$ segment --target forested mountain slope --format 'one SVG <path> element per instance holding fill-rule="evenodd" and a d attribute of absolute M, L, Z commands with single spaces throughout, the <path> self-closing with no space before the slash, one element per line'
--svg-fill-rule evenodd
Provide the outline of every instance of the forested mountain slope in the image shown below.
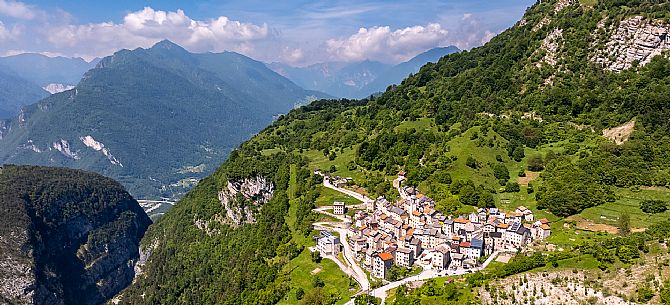
<path fill-rule="evenodd" d="M 144 273 L 123 295 L 124 303 L 275 304 L 293 292 L 291 272 L 283 268 L 302 250 L 296 241 L 309 234 L 310 210 L 319 194 L 318 177 L 311 174 L 316 167 L 352 178 L 372 196 L 396 197 L 388 178 L 405 169 L 409 183 L 436 200 L 438 208 L 446 213 L 472 210 L 473 206 L 507 206 L 511 200 L 526 202 L 542 210 L 538 214 L 557 220 L 595 206 L 617 202 L 619 188 L 666 187 L 670 182 L 670 61 L 667 56 L 670 2 L 653 0 L 625 1 L 614 0 L 592 1 L 542 1 L 529 8 L 523 19 L 482 47 L 445 57 L 435 64 L 429 64 L 380 97 L 357 101 L 319 101 L 290 112 L 234 151 L 219 169 L 191 192 L 149 231 L 142 245 L 154 253 L 143 268 Z M 226 193 L 234 184 L 261 176 L 273 183 L 273 199 L 260 201 L 257 196 L 241 193 L 232 201 Z M 232 202 L 240 209 L 251 206 L 256 221 L 234 223 L 225 215 Z M 634 121 L 631 129 L 614 133 L 618 143 L 601 135 L 603 130 Z M 536 180 L 525 179 L 524 196 L 519 194 L 520 175 L 533 174 Z M 320 304 L 343 302 L 337 296 L 322 294 Z"/>
<path fill-rule="evenodd" d="M 48 96 L 48 93 L 36 84 L 20 77 L 14 73 L 7 67 L 0 65 L 0 119 L 6 119 L 17 115 L 22 106 L 34 103 L 47 96 Z"/>
<path fill-rule="evenodd" d="M 119 180 L 137 198 L 174 197 L 189 189 L 197 180 L 212 172 L 225 158 L 232 149 L 271 122 L 273 117 L 324 95 L 304 90 L 268 69 L 262 64 L 240 55 L 231 53 L 213 54 L 192 54 L 167 40 L 149 49 L 123 50 L 101 60 L 96 68 L 87 72 L 75 89 L 52 95 L 36 104 L 26 107 L 21 115 L 3 124 L 0 130 L 0 162 L 43 165 L 55 165 L 94 171 Z"/>
<path fill-rule="evenodd" d="M 0 275 L 0 304 L 103 304 L 131 282 L 134 276 L 133 264 L 139 259 L 138 243 L 151 222 L 139 205 L 117 182 L 99 175 L 70 169 L 10 165 L 0 167 Z"/>

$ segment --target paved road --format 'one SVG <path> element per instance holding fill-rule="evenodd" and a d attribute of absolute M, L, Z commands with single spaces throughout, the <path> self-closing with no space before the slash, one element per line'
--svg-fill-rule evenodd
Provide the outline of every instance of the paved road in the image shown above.
<path fill-rule="evenodd" d="M 354 278 L 360 285 L 362 291 L 368 291 L 370 288 L 370 283 L 366 274 L 361 267 L 357 264 L 352 250 L 348 240 L 348 229 L 346 224 L 352 221 L 341 215 L 335 215 L 324 210 L 324 208 L 313 209 L 313 211 L 333 217 L 343 221 L 345 223 L 344 227 L 341 223 L 334 223 L 322 222 L 313 224 L 314 228 L 321 229 L 331 229 L 328 231 L 337 231 L 340 235 L 340 239 L 344 249 L 343 255 L 349 267 L 345 268 L 340 267 L 343 271 Z M 328 228 L 332 226 L 335 228 Z"/>
<path fill-rule="evenodd" d="M 360 201 L 364 203 L 372 202 L 373 200 L 369 198 L 368 197 L 353 191 L 342 188 L 337 187 L 330 183 L 328 179 L 324 177 L 323 184 L 326 187 L 337 191 L 343 193 Z"/>
<path fill-rule="evenodd" d="M 382 304 L 385 304 L 385 300 L 387 296 L 388 291 L 411 282 L 420 281 L 441 277 L 450 276 L 457 276 L 466 274 L 469 270 L 459 269 L 438 273 L 433 270 L 425 270 L 419 274 L 398 281 L 392 282 L 371 291 L 369 294 L 382 299 Z M 339 227 L 340 228 L 334 229 L 340 233 L 345 251 L 344 256 L 346 261 L 354 270 L 357 276 L 353 277 L 361 284 L 362 292 L 369 291 L 370 285 L 366 275 L 361 268 L 356 262 L 348 242 L 348 229 Z M 334 186 L 326 179 L 324 179 L 324 186 L 353 197 L 365 203 L 372 201 L 370 198 L 355 192 Z M 313 210 L 317 212 L 336 218 L 345 222 L 351 222 L 351 220 L 341 215 L 336 215 L 326 211 L 330 207 L 321 207 Z M 479 267 L 471 269 L 468 272 L 476 272 L 484 269 L 502 252 L 496 251 Z M 348 302 L 344 305 L 354 305 L 354 298 Z M 399 192 L 404 199 L 409 199 L 402 196 L 403 192 L 398 188 Z M 332 224 L 333 223 L 320 223 L 317 225 Z M 349 274 L 344 268 L 345 273 Z"/>

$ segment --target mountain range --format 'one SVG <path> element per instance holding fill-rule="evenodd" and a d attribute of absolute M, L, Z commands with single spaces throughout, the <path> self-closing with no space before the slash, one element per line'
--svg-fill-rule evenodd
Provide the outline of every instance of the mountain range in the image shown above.
<path fill-rule="evenodd" d="M 368 60 L 352 63 L 334 62 L 314 64 L 306 67 L 294 67 L 280 63 L 267 64 L 271 69 L 288 78 L 303 88 L 324 92 L 333 96 L 344 98 L 364 98 L 376 93 L 384 92 L 388 86 L 398 84 L 410 74 L 418 72 L 420 67 L 430 62 L 437 62 L 441 57 L 461 51 L 456 47 L 452 46 L 441 48 L 434 48 L 418 55 L 408 61 L 395 65 L 389 65 L 382 63 Z"/>
<path fill-rule="evenodd" d="M 98 59 L 88 62 L 80 58 L 50 57 L 39 54 L 25 53 L 12 56 L 0 57 L 0 119 L 7 119 L 17 115 L 21 107 L 27 105 L 35 103 L 51 94 L 61 92 L 74 87 L 79 81 L 86 71 L 94 67 Z"/>
<path fill-rule="evenodd" d="M 465 275 L 422 281 L 422 288 L 400 286 L 388 293 L 390 304 L 516 304 L 530 300 L 550 304 L 562 302 L 594 304 L 605 295 L 618 304 L 640 299 L 643 291 L 649 299 L 668 295 L 670 282 L 658 287 L 670 270 L 665 266 L 644 267 L 646 262 L 666 260 L 670 211 L 643 213 L 642 204 L 651 198 L 666 198 L 670 179 L 670 68 L 667 15 L 670 9 L 668 1 L 585 1 L 557 0 L 536 2 L 517 23 L 478 48 L 454 54 L 424 67 L 381 95 L 359 100 L 317 101 L 289 112 L 236 149 L 214 174 L 206 178 L 147 231 L 141 249 L 153 253 L 141 267 L 142 273 L 120 296 L 120 304 L 345 304 L 357 291 L 358 285 L 343 272 L 327 271 L 332 262 L 320 263 L 309 249 L 315 247 L 313 223 L 326 227 L 332 219 L 312 212 L 339 199 L 314 170 L 352 179 L 345 184 L 371 198 L 386 197 L 389 203 L 378 209 L 381 221 L 369 224 L 392 227 L 398 221 L 385 214 L 400 197 L 391 180 L 403 170 L 404 184 L 435 200 L 435 208 L 424 208 L 416 226 L 405 233 L 383 234 L 366 227 L 369 243 L 362 242 L 360 255 L 393 252 L 411 232 L 427 241 L 421 245 L 427 250 L 442 220 L 427 215 L 438 210 L 454 217 L 475 213 L 479 208 L 496 207 L 509 214 L 523 204 L 549 224 L 552 233 L 545 242 L 532 246 L 533 257 L 522 252 L 504 264 L 493 264 L 482 270 L 468 270 Z M 620 281 L 629 272 L 646 281 Z M 530 290 L 525 276 L 540 278 Z M 549 282 L 559 282 L 550 293 L 543 293 Z M 589 293 L 574 294 L 574 287 L 584 287 Z M 562 279 L 573 273 L 578 285 Z M 520 272 L 528 272 L 509 281 L 502 280 Z M 457 241 L 448 248 L 470 247 Z M 548 298 L 561 289 L 560 300 Z M 347 230 L 343 228 L 342 242 L 347 244 Z M 369 304 L 367 300 L 357 298 L 355 304 Z"/>
<path fill-rule="evenodd" d="M 100 58 L 96 58 L 88 62 L 80 58 L 54 57 L 49 57 L 44 55 L 32 53 L 24 53 L 16 55 L 4 57 L 0 57 L 0 64 L 6 67 L 22 78 L 27 80 L 44 88 L 51 84 L 59 84 L 65 86 L 73 86 L 77 84 L 85 73 L 96 65 Z"/>
<path fill-rule="evenodd" d="M 74 89 L 52 95 L 36 104 L 24 107 L 21 113 L 0 126 L 0 162 L 5 163 L 63 166 L 94 171 L 121 181 L 133 195 L 142 198 L 176 197 L 213 170 L 235 147 L 268 124 L 277 116 L 297 106 L 328 95 L 302 89 L 285 78 L 266 68 L 264 64 L 235 53 L 205 54 L 192 54 L 172 42 L 163 41 L 148 49 L 123 50 L 101 60 L 95 67 L 86 73 Z"/>

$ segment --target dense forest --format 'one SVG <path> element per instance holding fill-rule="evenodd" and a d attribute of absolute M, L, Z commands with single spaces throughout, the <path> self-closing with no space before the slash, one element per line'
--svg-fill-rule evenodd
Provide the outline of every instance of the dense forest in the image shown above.
<path fill-rule="evenodd" d="M 298 252 L 290 242 L 292 229 L 285 219 L 289 209 L 291 166 L 299 168 L 300 214 L 308 218 L 317 179 L 310 174 L 315 158 L 347 161 L 324 169 L 335 173 L 352 172 L 365 174 L 352 177 L 373 196 L 395 197 L 388 180 L 400 170 L 407 171 L 408 181 L 435 199 L 440 210 L 454 213 L 470 206 L 495 206 L 494 194 L 519 192 L 521 188 L 514 178 L 525 175 L 527 170 L 542 173 L 524 190 L 536 197 L 539 208 L 561 217 L 576 214 L 587 208 L 613 201 L 612 187 L 670 186 L 670 60 L 660 55 L 645 65 L 637 65 L 621 72 L 610 72 L 591 60 L 595 52 L 609 37 L 606 30 L 598 30 L 598 24 L 605 19 L 605 29 L 630 16 L 640 15 L 666 22 L 670 19 L 670 5 L 665 1 L 626 1 L 604 0 L 591 5 L 577 4 L 555 11 L 556 1 L 542 1 L 529 8 L 523 20 L 482 47 L 445 57 L 435 64 L 429 64 L 397 86 L 390 87 L 383 95 L 362 100 L 318 101 L 285 114 L 256 136 L 239 147 L 214 175 L 204 180 L 148 232 L 143 246 L 154 249 L 143 276 L 123 294 L 127 304 L 141 296 L 146 304 L 274 304 L 287 294 L 287 289 L 280 268 Z M 209 222 L 210 230 L 198 229 L 193 225 L 196 219 L 213 220 L 222 207 L 216 195 L 229 181 L 256 175 L 268 176 L 276 186 L 273 199 L 261 208 L 256 223 L 233 229 L 216 221 Z M 557 65 L 542 63 L 544 38 L 557 28 L 563 29 L 563 42 L 556 55 Z M 635 130 L 628 141 L 619 145 L 600 136 L 603 129 L 617 126 L 635 120 Z M 442 293 L 453 293 L 452 287 L 446 287 Z"/>

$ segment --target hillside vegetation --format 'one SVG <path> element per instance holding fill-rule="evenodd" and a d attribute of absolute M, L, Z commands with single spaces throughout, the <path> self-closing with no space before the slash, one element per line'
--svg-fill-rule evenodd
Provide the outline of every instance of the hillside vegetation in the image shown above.
<path fill-rule="evenodd" d="M 288 113 L 238 148 L 213 176 L 205 180 L 150 230 L 144 246 L 157 245 L 144 274 L 125 294 L 126 302 L 141 300 L 147 304 L 273 304 L 292 291 L 282 268 L 298 255 L 286 216 L 291 206 L 287 193 L 291 164 L 299 168 L 296 181 L 301 188 L 297 221 L 290 217 L 292 223 L 302 225 L 301 234 L 309 235 L 309 211 L 318 196 L 317 180 L 309 173 L 316 168 L 352 178 L 373 197 L 382 195 L 393 199 L 396 195 L 389 182 L 401 169 L 407 172 L 408 182 L 437 200 L 438 208 L 447 213 L 495 205 L 508 208 L 521 204 L 540 209 L 537 215 L 550 218 L 557 230 L 551 241 L 596 257 L 597 265 L 607 266 L 621 254 L 622 260 L 644 248 L 633 238 L 606 238 L 592 249 L 594 233 L 567 237 L 560 229 L 562 218 L 605 205 L 615 205 L 628 190 L 653 189 L 660 193 L 670 184 L 670 60 L 661 55 L 619 71 L 611 71 L 595 59 L 623 20 L 639 15 L 667 25 L 670 7 L 666 1 L 618 1 L 578 2 L 561 0 L 539 2 L 528 10 L 522 21 L 478 49 L 446 56 L 437 63 L 424 66 L 421 71 L 378 97 L 362 100 L 317 101 Z M 233 230 L 216 216 L 223 208 L 216 195 L 228 181 L 258 175 L 269 177 L 277 186 L 272 200 L 261 208 L 256 222 Z M 635 119 L 636 124 L 629 140 L 619 146 L 601 135 L 601 129 L 618 126 Z M 534 268 L 534 261 L 524 260 L 503 268 L 500 277 Z M 650 233 L 634 235 L 644 241 L 668 237 L 658 223 Z M 338 298 L 324 293 L 316 304 L 332 304 Z M 208 221 L 209 229 L 196 228 L 197 219 Z M 577 248 L 573 237 L 588 244 Z M 548 262 L 541 258 L 542 267 Z"/>

